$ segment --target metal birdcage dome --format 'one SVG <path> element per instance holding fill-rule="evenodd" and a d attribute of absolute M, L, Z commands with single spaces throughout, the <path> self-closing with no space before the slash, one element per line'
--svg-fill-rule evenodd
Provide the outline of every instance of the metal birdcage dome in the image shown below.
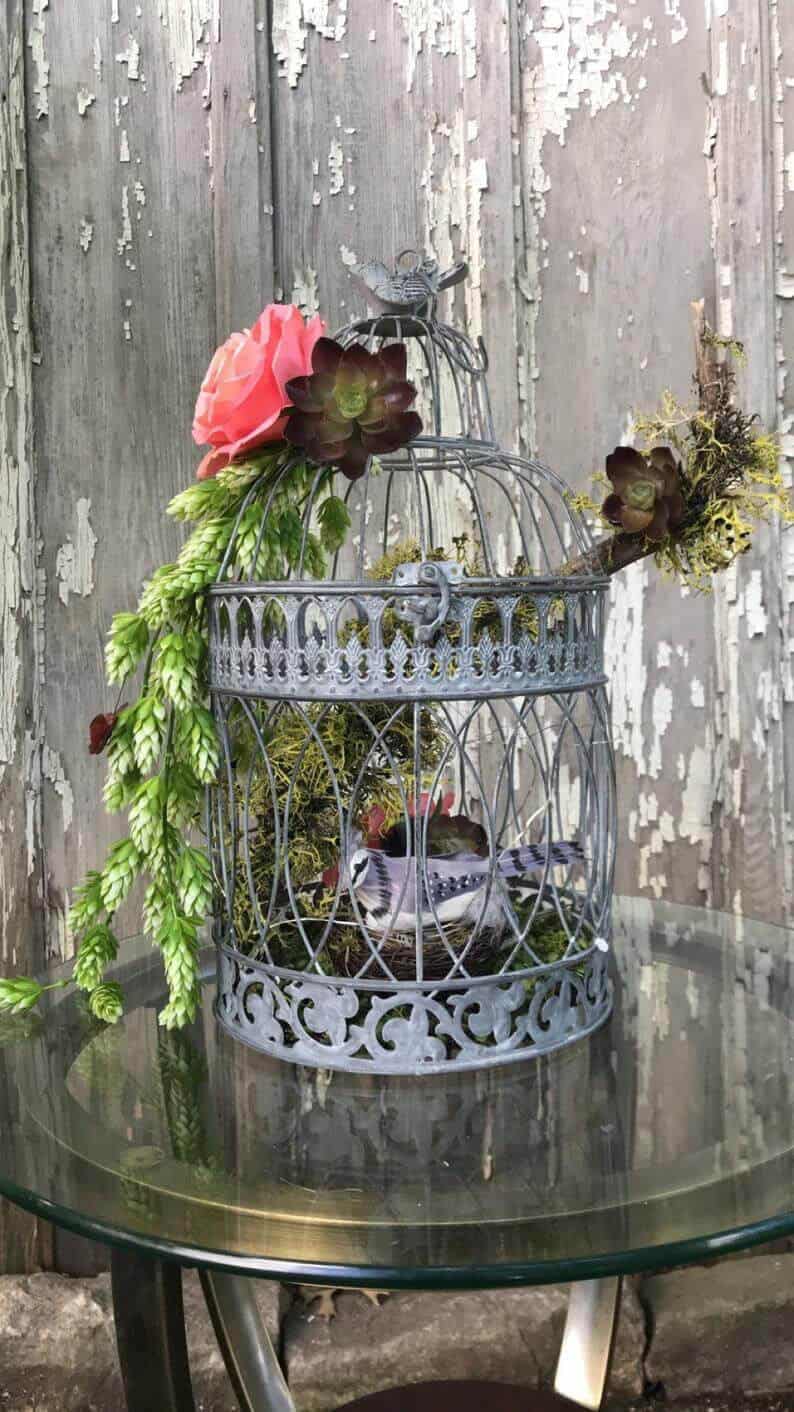
<path fill-rule="evenodd" d="M 275 556 L 267 538 L 294 460 L 285 461 L 254 517 L 255 483 L 243 506 L 221 575 L 209 595 L 211 689 L 225 761 L 222 782 L 210 790 L 210 835 L 218 885 L 219 1019 L 246 1042 L 286 1059 L 324 1067 L 402 1073 L 486 1066 L 550 1051 L 593 1031 L 611 1013 L 612 987 L 607 966 L 614 832 L 614 776 L 603 668 L 605 580 L 562 575 L 560 563 L 588 546 L 588 533 L 560 478 L 537 462 L 505 453 L 494 442 L 484 350 L 436 316 L 443 278 L 425 261 L 376 291 L 383 312 L 351 324 L 336 336 L 341 344 L 405 342 L 422 399 L 423 433 L 407 446 L 368 463 L 361 478 L 333 489 L 345 502 L 350 527 L 346 543 L 323 562 L 316 536 L 329 486 L 328 467 L 308 468 L 299 529 L 289 561 Z"/>

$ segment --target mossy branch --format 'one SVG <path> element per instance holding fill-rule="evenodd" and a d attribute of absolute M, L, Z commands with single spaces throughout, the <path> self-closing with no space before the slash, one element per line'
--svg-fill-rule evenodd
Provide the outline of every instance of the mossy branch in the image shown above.
<path fill-rule="evenodd" d="M 695 589 L 708 590 L 715 574 L 729 567 L 750 546 L 755 525 L 777 514 L 791 524 L 794 514 L 780 471 L 777 439 L 759 429 L 758 416 L 735 405 L 736 364 L 745 358 L 740 342 L 715 335 L 705 319 L 703 300 L 691 304 L 695 352 L 695 407 L 686 408 L 667 392 L 657 412 L 636 419 L 636 431 L 648 446 L 662 442 L 679 458 L 680 488 L 685 508 L 680 522 L 661 540 L 620 530 L 597 541 L 590 549 L 560 565 L 560 575 L 589 576 L 611 575 L 642 559 L 653 555 L 660 568 Z M 598 512 L 599 506 L 587 496 L 579 496 L 578 505 Z"/>

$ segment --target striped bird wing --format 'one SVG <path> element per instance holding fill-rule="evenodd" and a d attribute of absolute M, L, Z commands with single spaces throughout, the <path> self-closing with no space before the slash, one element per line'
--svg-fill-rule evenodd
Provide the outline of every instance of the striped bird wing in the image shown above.
<path fill-rule="evenodd" d="M 499 855 L 498 864 L 500 873 L 505 877 L 516 876 L 535 871 L 542 871 L 548 866 L 570 865 L 584 860 L 584 852 L 580 844 L 572 841 L 533 845 L 525 845 L 505 850 Z"/>
<path fill-rule="evenodd" d="M 399 913 L 416 913 L 415 867 L 413 858 L 393 858 L 373 849 L 370 853 L 370 866 L 363 885 L 358 890 L 372 916 L 381 919 Z M 433 906 L 438 908 L 450 900 L 478 890 L 482 885 L 488 872 L 488 863 L 475 855 L 457 858 L 427 858 L 427 883 L 421 878 L 421 909 L 424 915 Z"/>

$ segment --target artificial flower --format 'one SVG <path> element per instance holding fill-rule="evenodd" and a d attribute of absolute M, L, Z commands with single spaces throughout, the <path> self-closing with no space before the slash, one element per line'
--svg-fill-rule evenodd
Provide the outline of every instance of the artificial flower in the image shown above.
<path fill-rule="evenodd" d="M 311 374 L 293 378 L 287 385 L 287 393 L 295 408 L 287 419 L 284 435 L 292 445 L 302 448 L 314 462 L 336 464 L 351 481 L 363 475 L 369 456 L 395 451 L 417 437 L 423 428 L 417 412 L 409 410 L 416 396 L 416 389 L 406 378 L 407 354 L 405 344 L 393 343 L 371 353 L 361 343 L 345 347 L 331 339 L 321 337 L 313 348 Z"/>
<path fill-rule="evenodd" d="M 195 442 L 210 446 L 196 473 L 199 480 L 212 477 L 227 465 L 259 447 L 283 437 L 289 401 L 286 391 L 287 382 L 310 371 L 312 351 L 326 328 L 318 315 L 306 321 L 297 306 L 272 303 L 267 306 L 251 329 L 232 334 L 216 351 L 199 392 L 192 429 Z"/>
<path fill-rule="evenodd" d="M 606 471 L 613 489 L 603 502 L 602 514 L 609 523 L 629 534 L 642 533 L 649 539 L 660 542 L 683 522 L 685 504 L 681 489 L 680 468 L 669 448 L 657 445 L 645 456 L 631 447 L 619 446 L 606 459 Z"/>

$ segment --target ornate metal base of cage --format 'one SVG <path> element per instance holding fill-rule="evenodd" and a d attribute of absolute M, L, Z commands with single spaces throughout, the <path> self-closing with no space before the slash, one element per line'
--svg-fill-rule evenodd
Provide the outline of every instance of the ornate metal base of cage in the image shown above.
<path fill-rule="evenodd" d="M 292 975 L 243 955 L 227 944 L 218 946 L 218 1020 L 224 1029 L 250 1046 L 284 1060 L 316 1067 L 362 1072 L 413 1075 L 487 1067 L 545 1055 L 594 1033 L 611 1015 L 614 993 L 607 954 L 596 946 L 563 962 L 529 971 L 441 984 L 408 982 L 379 987 Z"/>

